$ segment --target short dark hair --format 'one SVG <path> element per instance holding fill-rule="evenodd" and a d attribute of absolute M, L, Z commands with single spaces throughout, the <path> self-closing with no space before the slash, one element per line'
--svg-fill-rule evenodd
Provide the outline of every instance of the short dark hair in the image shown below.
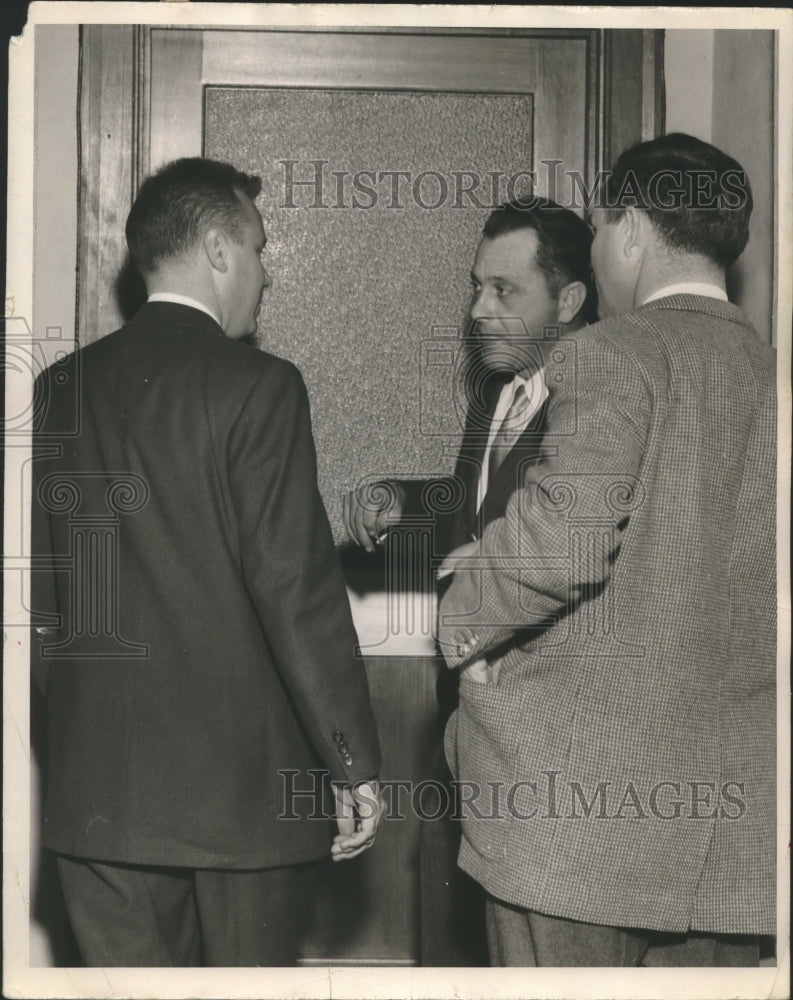
<path fill-rule="evenodd" d="M 199 157 L 178 159 L 167 164 L 143 182 L 127 219 L 126 237 L 131 257 L 142 274 L 152 273 L 161 261 L 177 257 L 191 249 L 211 225 L 219 225 L 236 241 L 241 241 L 246 219 L 237 191 L 254 200 L 261 190 L 261 178 L 238 171 L 230 164 Z"/>
<path fill-rule="evenodd" d="M 673 133 L 631 146 L 619 156 L 606 182 L 606 219 L 611 222 L 620 217 L 629 206 L 645 210 L 668 248 L 705 256 L 723 268 L 733 263 L 742 252 L 748 240 L 749 221 L 753 205 L 751 188 L 745 171 L 738 162 L 714 146 L 686 133 Z"/>
<path fill-rule="evenodd" d="M 544 273 L 549 293 L 555 297 L 567 283 L 578 281 L 585 285 L 587 294 L 581 315 L 588 323 L 597 319 L 597 299 L 591 265 L 592 232 L 587 224 L 572 211 L 562 207 L 548 198 L 526 197 L 505 203 L 490 214 L 484 225 L 483 236 L 491 239 L 517 231 L 528 230 L 535 232 L 538 240 L 536 258 L 537 265 Z"/>

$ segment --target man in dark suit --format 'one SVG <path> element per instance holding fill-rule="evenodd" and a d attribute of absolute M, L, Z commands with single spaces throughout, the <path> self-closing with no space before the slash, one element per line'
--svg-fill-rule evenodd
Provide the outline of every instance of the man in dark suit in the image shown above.
<path fill-rule="evenodd" d="M 261 294 L 270 281 L 261 260 L 266 236 L 254 200 L 261 182 L 225 164 L 197 158 L 172 162 L 144 182 L 126 223 L 130 253 L 146 282 L 149 299 L 128 325 L 78 352 L 41 379 L 42 417 L 36 433 L 33 558 L 51 558 L 53 572 L 34 572 L 33 593 L 41 643 L 34 669 L 46 695 L 49 751 L 43 843 L 56 854 L 67 907 L 82 957 L 88 965 L 289 965 L 296 961 L 300 932 L 308 918 L 317 858 L 348 859 L 371 845 L 381 812 L 376 785 L 381 756 L 346 593 L 317 483 L 308 399 L 296 367 L 239 341 L 256 331 Z M 316 768 L 326 769 L 333 781 L 338 829 L 335 839 L 318 796 L 298 794 L 317 789 Z"/>
<path fill-rule="evenodd" d="M 509 496 L 520 484 L 524 467 L 541 461 L 548 450 L 542 444 L 546 404 L 546 359 L 557 349 L 560 329 L 577 329 L 596 316 L 590 266 L 591 233 L 580 217 L 548 200 L 538 197 L 502 205 L 487 218 L 472 269 L 471 340 L 466 376 L 468 403 L 465 427 L 453 477 L 429 481 L 390 481 L 387 488 L 363 488 L 348 494 L 344 503 L 345 522 L 351 539 L 371 552 L 383 530 L 415 515 L 435 516 L 435 554 L 444 554 L 480 535 L 486 524 L 503 515 Z M 421 922 L 422 964 L 430 966 L 485 964 L 483 902 L 479 888 L 456 865 L 460 837 L 453 795 L 449 796 L 450 807 L 437 819 L 423 823 L 421 858 Z M 450 777 L 440 747 L 443 728 L 457 701 L 457 674 L 445 670 L 438 679 L 438 756 L 431 776 L 448 787 Z M 427 815 L 439 815 L 441 803 L 431 804 L 426 796 Z M 432 509 L 431 500 L 443 497 L 444 514 Z M 551 360 L 554 371 L 564 369 Z"/>
<path fill-rule="evenodd" d="M 727 299 L 725 273 L 746 245 L 752 198 L 746 171 L 722 151 L 689 135 L 673 134 L 634 146 L 619 157 L 593 212 L 592 258 L 603 321 L 571 335 L 565 348 L 576 353 L 576 378 L 550 385 L 545 439 L 558 447 L 543 466 L 528 466 L 502 517 L 445 562 L 454 577 L 440 607 L 439 638 L 449 666 L 461 670 L 459 707 L 446 728 L 446 750 L 452 773 L 478 790 L 476 809 L 465 807 L 460 865 L 486 889 L 490 957 L 494 965 L 587 966 L 756 966 L 759 935 L 774 933 L 775 919 L 776 414 L 775 353 Z M 542 623 L 546 629 L 528 637 L 525 629 Z"/>

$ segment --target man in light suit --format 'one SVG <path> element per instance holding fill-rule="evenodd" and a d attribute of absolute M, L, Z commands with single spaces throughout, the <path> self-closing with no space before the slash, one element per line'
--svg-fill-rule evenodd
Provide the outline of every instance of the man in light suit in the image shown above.
<path fill-rule="evenodd" d="M 529 465 L 503 516 L 446 562 L 455 575 L 440 608 L 440 638 L 449 666 L 461 672 L 459 708 L 447 727 L 446 746 L 452 772 L 469 787 L 459 864 L 488 892 L 487 917 L 491 962 L 506 965 L 753 965 L 758 961 L 758 935 L 773 933 L 775 909 L 775 355 L 725 294 L 725 270 L 744 249 L 752 204 L 749 183 L 741 166 L 713 146 L 681 133 L 633 146 L 618 159 L 592 216 L 594 271 L 603 321 L 571 336 L 576 378 L 551 385 L 545 437 L 559 448 L 543 465 Z M 544 622 L 544 632 L 526 637 L 522 629 Z"/>
<path fill-rule="evenodd" d="M 543 435 L 547 393 L 544 377 L 544 358 L 558 346 L 559 329 L 575 330 L 596 316 L 590 261 L 591 234 L 583 219 L 547 199 L 536 197 L 499 206 L 487 219 L 472 268 L 471 349 L 467 371 L 468 404 L 465 426 L 453 476 L 426 481 L 396 481 L 354 491 L 345 496 L 344 517 L 350 539 L 372 552 L 380 532 L 417 516 L 435 518 L 434 552 L 440 556 L 480 535 L 485 525 L 503 515 L 510 494 L 520 485 L 521 470 L 544 459 Z M 421 857 L 421 950 L 423 966 L 452 966 L 486 964 L 482 891 L 455 867 L 460 835 L 453 805 L 445 812 L 426 795 L 426 814 L 440 817 L 423 823 Z M 441 748 L 443 727 L 457 701 L 457 674 L 442 672 L 437 687 L 439 705 L 438 758 L 432 769 L 433 780 L 447 784 L 450 778 Z"/>
<path fill-rule="evenodd" d="M 256 331 L 261 295 L 270 282 L 262 262 L 266 234 L 254 203 L 261 181 L 222 163 L 197 158 L 172 162 L 143 183 L 126 223 L 130 254 L 146 281 L 149 299 L 128 325 L 78 352 L 41 378 L 42 418 L 36 432 L 33 557 L 53 560 L 53 572 L 34 572 L 33 595 L 41 643 L 34 669 L 46 695 L 49 751 L 43 843 L 55 853 L 75 938 L 87 965 L 287 965 L 296 962 L 300 934 L 308 919 L 317 858 L 349 859 L 371 845 L 380 814 L 376 786 L 381 756 L 341 571 L 318 489 L 307 393 L 296 367 L 239 341 Z M 330 773 L 337 802 L 338 834 L 334 837 L 322 803 L 292 793 L 312 788 L 317 767 Z"/>

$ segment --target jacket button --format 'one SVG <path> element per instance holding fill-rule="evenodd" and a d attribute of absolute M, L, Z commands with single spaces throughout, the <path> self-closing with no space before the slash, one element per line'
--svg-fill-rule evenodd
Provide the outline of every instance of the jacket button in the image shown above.
<path fill-rule="evenodd" d="M 345 742 L 338 743 L 338 752 L 341 754 L 348 754 L 348 747 Z"/>
<path fill-rule="evenodd" d="M 351 755 L 348 754 L 343 757 L 343 761 L 345 765 L 349 766 L 353 764 L 353 759 Z"/>
<path fill-rule="evenodd" d="M 338 744 L 342 743 L 344 738 L 342 731 L 337 729 L 333 735 L 333 740 Z"/>

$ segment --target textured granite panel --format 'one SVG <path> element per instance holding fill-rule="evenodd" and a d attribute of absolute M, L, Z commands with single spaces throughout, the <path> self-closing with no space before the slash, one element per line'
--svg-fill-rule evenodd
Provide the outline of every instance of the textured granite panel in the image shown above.
<path fill-rule="evenodd" d="M 340 504 L 343 493 L 368 476 L 424 476 L 451 472 L 464 407 L 454 390 L 451 362 L 458 354 L 470 293 L 469 273 L 482 225 L 494 201 L 492 172 L 499 172 L 495 203 L 507 193 L 506 177 L 531 169 L 531 95 L 500 95 L 207 87 L 205 109 L 205 155 L 229 161 L 264 178 L 260 206 L 268 237 L 266 263 L 274 282 L 265 295 L 259 322 L 263 348 L 295 362 L 302 371 L 310 393 L 321 489 L 338 542 L 345 538 Z M 476 172 L 482 179 L 470 198 L 459 191 L 476 183 L 464 171 Z M 450 339 L 433 350 L 439 326 Z M 410 177 L 395 178 L 388 171 L 407 171 Z"/>

